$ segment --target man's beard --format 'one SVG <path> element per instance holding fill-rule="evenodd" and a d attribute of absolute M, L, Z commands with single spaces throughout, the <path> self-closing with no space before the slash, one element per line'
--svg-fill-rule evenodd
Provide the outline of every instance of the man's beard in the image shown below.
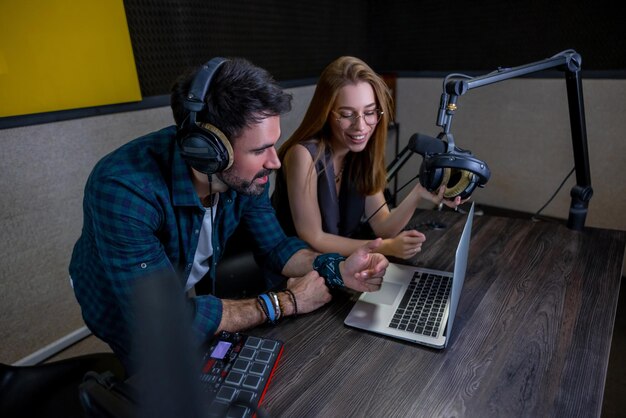
<path fill-rule="evenodd" d="M 218 178 L 230 188 L 243 195 L 258 195 L 262 194 L 265 188 L 266 184 L 258 184 L 254 183 L 255 179 L 271 175 L 272 170 L 265 169 L 258 173 L 257 173 L 253 179 L 249 181 L 241 178 L 235 175 L 229 170 L 223 172 L 218 174 Z"/>

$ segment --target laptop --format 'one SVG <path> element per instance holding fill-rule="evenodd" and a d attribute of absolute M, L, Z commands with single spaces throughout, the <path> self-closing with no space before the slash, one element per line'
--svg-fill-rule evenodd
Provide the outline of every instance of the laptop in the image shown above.
<path fill-rule="evenodd" d="M 381 288 L 378 292 L 363 292 L 344 321 L 348 326 L 440 349 L 445 348 L 450 340 L 453 323 L 465 278 L 474 212 L 474 203 L 472 203 L 455 253 L 454 272 L 447 272 L 426 268 L 390 263 L 386 271 Z"/>

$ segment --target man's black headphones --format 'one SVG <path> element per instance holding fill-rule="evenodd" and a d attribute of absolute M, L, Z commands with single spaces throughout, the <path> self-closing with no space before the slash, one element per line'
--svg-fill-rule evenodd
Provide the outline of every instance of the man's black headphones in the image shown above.
<path fill-rule="evenodd" d="M 224 134 L 216 127 L 210 124 L 197 122 L 197 114 L 205 109 L 205 98 L 209 88 L 211 80 L 219 68 L 228 60 L 217 56 L 204 64 L 193 79 L 190 89 L 184 102 L 184 107 L 189 113 L 178 130 L 177 139 L 182 158 L 193 168 L 203 173 L 210 175 L 221 172 L 229 168 L 233 162 L 233 152 L 231 144 Z"/>
<path fill-rule="evenodd" d="M 452 136 L 447 134 L 447 142 L 439 135 L 437 141 L 441 141 L 444 146 L 429 144 L 431 149 L 443 148 L 447 152 L 424 153 L 424 158 L 420 170 L 419 180 L 423 187 L 432 192 L 436 192 L 441 186 L 445 185 L 444 197 L 450 199 L 460 196 L 462 200 L 470 196 L 476 187 L 484 187 L 490 177 L 490 171 L 486 163 L 472 156 L 471 152 L 455 147 Z"/>

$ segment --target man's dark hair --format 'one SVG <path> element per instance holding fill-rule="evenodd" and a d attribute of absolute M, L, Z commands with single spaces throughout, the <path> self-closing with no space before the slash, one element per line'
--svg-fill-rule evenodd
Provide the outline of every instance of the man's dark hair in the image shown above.
<path fill-rule="evenodd" d="M 217 127 L 231 140 L 239 136 L 244 128 L 259 122 L 267 117 L 281 115 L 291 110 L 291 95 L 284 92 L 269 73 L 263 69 L 242 58 L 231 58 L 218 69 L 213 78 L 205 98 L 206 108 L 197 115 L 197 122 L 207 122 Z M 171 95 L 171 106 L 176 124 L 179 128 L 189 113 L 184 107 L 184 102 L 192 81 L 200 66 L 181 75 L 173 85 Z"/>

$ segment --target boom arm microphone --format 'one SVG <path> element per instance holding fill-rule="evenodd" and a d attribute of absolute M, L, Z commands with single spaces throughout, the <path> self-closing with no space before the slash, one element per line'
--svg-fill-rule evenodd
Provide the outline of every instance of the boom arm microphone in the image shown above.
<path fill-rule="evenodd" d="M 447 143 L 440 139 L 430 137 L 426 135 L 415 133 L 409 139 L 408 143 L 387 167 L 387 183 L 396 176 L 401 167 L 405 164 L 412 155 L 412 153 L 417 153 L 423 156 L 427 154 L 435 154 L 444 153 L 447 147 Z"/>
<path fill-rule="evenodd" d="M 548 69 L 555 68 L 564 72 L 567 91 L 572 142 L 576 173 L 576 184 L 571 191 L 571 202 L 567 227 L 579 231 L 583 229 L 587 213 L 588 204 L 593 192 L 591 184 L 584 109 L 584 102 L 582 92 L 581 66 L 582 58 L 575 50 L 568 49 L 546 59 L 528 64 L 511 68 L 501 68 L 479 77 L 472 77 L 462 74 L 450 74 L 444 78 L 443 91 L 440 101 L 437 118 L 437 126 L 443 127 L 443 134 L 449 134 L 451 121 L 457 108 L 457 99 L 472 89 L 509 79 Z M 487 181 L 489 172 L 485 170 L 483 180 Z"/>
<path fill-rule="evenodd" d="M 414 133 L 410 138 L 408 144 L 409 149 L 413 152 L 424 156 L 427 154 L 438 154 L 446 152 L 447 144 L 442 140 L 418 133 Z"/>
<path fill-rule="evenodd" d="M 464 199 L 470 196 L 476 187 L 484 187 L 490 177 L 490 171 L 486 163 L 472 156 L 472 152 L 455 147 L 452 134 L 445 135 L 447 142 L 442 138 L 435 138 L 415 132 L 410 138 L 407 145 L 387 168 L 387 181 L 394 177 L 402 166 L 406 163 L 413 153 L 420 154 L 423 158 L 419 173 L 419 180 L 422 186 L 432 192 L 436 192 L 441 186 L 445 186 L 444 197 L 450 199 L 459 196 Z"/>

